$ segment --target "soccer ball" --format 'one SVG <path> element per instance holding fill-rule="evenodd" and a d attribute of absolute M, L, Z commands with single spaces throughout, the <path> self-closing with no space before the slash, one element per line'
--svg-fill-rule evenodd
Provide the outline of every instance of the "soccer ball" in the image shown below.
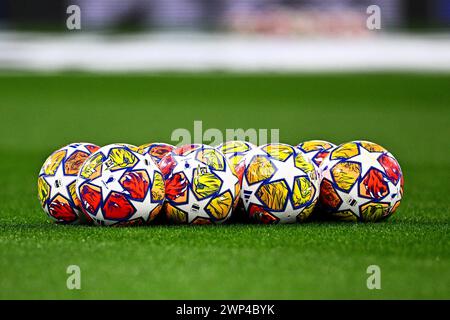
<path fill-rule="evenodd" d="M 176 148 L 172 145 L 164 143 L 148 143 L 150 144 L 145 144 L 140 146 L 139 148 L 139 152 L 143 154 L 149 154 L 156 164 L 160 164 L 159 163 L 164 156 L 175 149 Z"/>
<path fill-rule="evenodd" d="M 166 194 L 165 212 L 169 221 L 176 223 L 201 224 L 222 223 L 230 217 L 233 205 L 238 197 L 240 188 L 239 180 L 235 173 L 233 168 L 222 153 L 210 146 L 198 144 L 193 144 L 180 147 L 165 156 L 159 164 L 165 180 Z"/>
<path fill-rule="evenodd" d="M 379 221 L 387 218 L 395 212 L 399 205 L 403 194 L 403 176 L 400 166 L 392 154 L 382 147 L 374 143 L 366 141 L 355 141 L 342 144 L 332 151 L 322 165 L 323 173 L 323 179 L 321 183 L 320 201 L 321 207 L 328 216 L 341 220 L 352 221 Z"/>
<path fill-rule="evenodd" d="M 101 148 L 90 156 L 82 166 L 77 179 L 76 190 L 80 200 L 82 210 L 92 218 L 97 225 L 130 225 L 150 223 L 159 213 L 163 205 L 165 193 L 164 188 L 164 181 L 161 173 L 157 166 L 148 154 L 140 154 L 137 147 L 127 144 L 111 144 Z"/>
<path fill-rule="evenodd" d="M 319 179 L 317 169 L 304 153 L 298 149 L 286 144 L 275 143 L 264 145 L 250 152 L 245 157 L 242 163 L 245 165 L 241 196 L 246 210 L 251 220 L 267 224 L 280 223 L 290 223 L 301 222 L 308 218 L 313 210 L 319 194 Z"/>
<path fill-rule="evenodd" d="M 80 168 L 89 155 L 99 149 L 98 146 L 88 143 L 72 143 L 54 152 L 47 158 L 40 171 L 38 179 L 38 196 L 42 207 L 50 219 L 58 223 L 67 224 L 87 223 L 89 220 L 82 212 L 80 208 L 80 203 L 75 191 L 75 183 Z"/>
<path fill-rule="evenodd" d="M 324 160 L 330 152 L 330 151 L 337 146 L 327 141 L 319 140 L 309 140 L 311 141 L 306 141 L 299 144 L 297 146 L 300 150 L 304 152 L 309 159 L 313 161 L 314 164 L 318 167 L 320 167 Z"/>

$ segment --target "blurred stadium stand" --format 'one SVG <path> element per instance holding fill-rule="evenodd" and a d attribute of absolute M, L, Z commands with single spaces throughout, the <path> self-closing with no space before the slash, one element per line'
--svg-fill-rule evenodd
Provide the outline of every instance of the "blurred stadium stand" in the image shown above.
<path fill-rule="evenodd" d="M 69 4 L 79 4 L 83 14 L 83 27 L 90 29 L 123 29 L 132 28 L 155 29 L 184 29 L 188 28 L 206 30 L 228 29 L 238 27 L 259 31 L 271 31 L 275 32 L 279 29 L 291 27 L 296 31 L 308 31 L 306 24 L 321 23 L 321 19 L 329 20 L 331 12 L 334 22 L 333 27 L 338 27 L 339 22 L 346 24 L 357 16 L 364 12 L 368 5 L 376 4 L 382 8 L 384 28 L 423 29 L 450 28 L 450 0 L 429 0 L 425 1 L 409 0 L 126 0 L 42 0 L 38 1 L 20 0 L 0 0 L 0 18 L 3 23 L 3 28 L 48 29 L 64 29 L 65 9 Z"/>
<path fill-rule="evenodd" d="M 215 70 L 250 71 L 293 71 L 408 70 L 450 71 L 450 0 L 415 1 L 411 0 L 159 0 L 43 0 L 39 1 L 19 0 L 0 0 L 0 70 L 36 70 L 143 71 L 192 71 Z M 382 31 L 369 31 L 366 27 L 366 7 L 372 4 L 380 5 L 382 12 Z M 81 5 L 82 31 L 67 31 L 66 26 L 66 7 L 71 4 Z"/>

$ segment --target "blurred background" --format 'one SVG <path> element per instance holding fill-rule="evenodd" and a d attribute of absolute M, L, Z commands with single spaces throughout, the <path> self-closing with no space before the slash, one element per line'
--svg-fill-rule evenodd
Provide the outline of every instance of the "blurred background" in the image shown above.
<path fill-rule="evenodd" d="M 442 71 L 450 69 L 450 51 L 449 38 L 450 22 L 450 0 L 415 1 L 411 0 L 152 0 L 73 0 L 69 1 L 53 0 L 34 1 L 22 0 L 0 0 L 0 69 L 71 70 L 75 69 L 100 71 L 191 70 L 268 70 L 272 71 L 397 69 Z M 68 5 L 79 5 L 81 12 L 81 30 L 68 30 L 65 23 L 70 14 L 66 12 Z M 372 4 L 380 7 L 381 29 L 369 30 L 366 23 L 370 15 L 366 10 Z"/>
<path fill-rule="evenodd" d="M 224 30 L 228 31 L 279 34 L 360 33 L 365 31 L 364 21 L 366 8 L 370 5 L 379 5 L 383 11 L 383 26 L 388 29 L 417 30 L 426 31 L 449 28 L 450 22 L 450 2 L 446 0 L 415 1 L 411 0 L 239 0 L 119 0 L 73 0 L 69 1 L 55 0 L 32 1 L 24 0 L 0 0 L 0 20 L 4 28 L 13 29 L 64 30 L 66 15 L 65 8 L 71 4 L 79 5 L 83 13 L 83 28 L 91 30 L 163 30 L 186 29 L 211 31 Z"/>

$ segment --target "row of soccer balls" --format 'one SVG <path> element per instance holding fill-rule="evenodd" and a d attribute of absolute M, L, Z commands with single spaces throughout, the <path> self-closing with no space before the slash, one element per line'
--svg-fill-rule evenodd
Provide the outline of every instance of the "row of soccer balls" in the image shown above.
<path fill-rule="evenodd" d="M 48 157 L 41 169 L 38 179 L 38 195 L 42 207 L 49 217 L 58 223 L 72 224 L 81 223 L 94 223 L 98 225 L 123 225 L 146 224 L 157 221 L 192 224 L 222 223 L 230 218 L 265 223 L 291 223 L 304 221 L 312 216 L 350 221 L 380 221 L 392 215 L 399 205 L 403 194 L 403 177 L 399 164 L 392 154 L 377 144 L 365 141 L 353 141 L 336 146 L 323 140 L 312 140 L 294 146 L 278 143 L 257 147 L 247 142 L 239 141 L 228 141 L 215 148 L 207 145 L 195 144 L 176 147 L 163 143 L 152 143 L 138 147 L 127 144 L 113 144 L 101 147 L 88 143 L 74 143 L 57 150 Z"/>

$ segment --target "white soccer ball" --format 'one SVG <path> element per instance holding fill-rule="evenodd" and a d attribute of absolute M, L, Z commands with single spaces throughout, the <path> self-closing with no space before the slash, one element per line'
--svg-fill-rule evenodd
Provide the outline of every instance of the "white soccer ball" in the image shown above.
<path fill-rule="evenodd" d="M 156 164 L 149 155 L 139 153 L 137 147 L 127 144 L 111 144 L 101 148 L 90 156 L 83 165 L 77 179 L 76 188 L 81 204 L 82 210 L 92 218 L 97 225 L 124 225 L 145 224 L 149 223 L 157 216 L 161 209 L 164 201 L 164 181 L 161 173 Z"/>
<path fill-rule="evenodd" d="M 400 204 L 403 194 L 403 176 L 400 166 L 394 156 L 378 144 L 366 141 L 353 141 L 340 145 L 331 152 L 322 165 L 323 177 L 321 184 L 320 203 L 321 210 L 329 217 L 340 220 L 353 221 L 378 221 L 386 219 L 394 213 Z"/>
<path fill-rule="evenodd" d="M 233 206 L 238 198 L 240 187 L 239 180 L 233 168 L 222 153 L 210 146 L 198 144 L 193 144 L 180 147 L 165 156 L 159 164 L 165 179 L 166 195 L 165 211 L 169 221 L 176 223 L 193 224 L 201 224 L 222 223 L 228 219 L 232 212 Z"/>
<path fill-rule="evenodd" d="M 38 196 L 42 207 L 50 219 L 58 223 L 67 224 L 88 223 L 89 219 L 81 211 L 79 200 L 76 194 L 75 187 L 76 179 L 80 169 L 85 160 L 94 152 L 100 148 L 98 146 L 88 143 L 72 143 L 57 150 L 49 156 L 41 168 L 38 179 Z"/>
<path fill-rule="evenodd" d="M 275 223 L 290 223 L 301 222 L 308 218 L 313 210 L 319 196 L 319 178 L 316 166 L 308 158 L 305 154 L 295 147 L 286 144 L 274 143 L 264 145 L 248 153 L 243 160 L 244 170 L 241 195 L 245 208 L 251 220 L 257 222 L 270 224 Z"/>

